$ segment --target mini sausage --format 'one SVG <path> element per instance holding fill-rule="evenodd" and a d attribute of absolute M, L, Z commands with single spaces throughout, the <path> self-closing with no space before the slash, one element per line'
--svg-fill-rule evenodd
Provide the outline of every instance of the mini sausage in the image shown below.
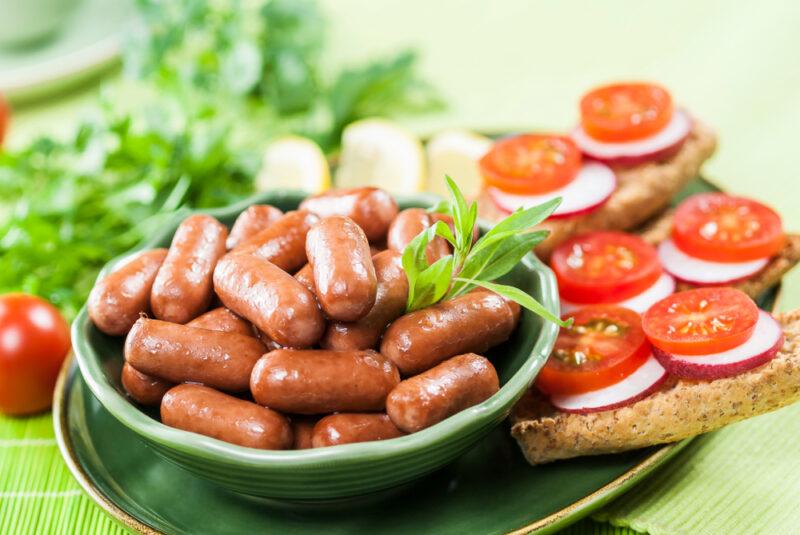
<path fill-rule="evenodd" d="M 289 211 L 265 229 L 252 236 L 233 249 L 235 253 L 251 254 L 259 258 L 267 260 L 287 272 L 293 272 L 303 266 L 307 261 L 305 245 L 307 232 L 320 219 L 315 215 L 305 210 Z"/>
<path fill-rule="evenodd" d="M 386 250 L 373 257 L 377 280 L 377 295 L 375 304 L 365 317 L 355 322 L 330 322 L 320 344 L 325 349 L 347 350 L 374 349 L 388 324 L 393 321 L 405 311 L 408 294 L 408 281 L 402 266 L 400 252 Z"/>
<path fill-rule="evenodd" d="M 398 212 L 398 206 L 393 197 L 384 190 L 372 187 L 361 187 L 349 189 L 335 190 L 309 197 L 300 204 L 300 209 L 305 209 L 321 217 L 342 216 L 348 217 L 361 227 L 370 242 L 380 242 L 386 237 L 387 229 Z"/>
<path fill-rule="evenodd" d="M 283 212 L 279 209 L 270 205 L 252 205 L 239 215 L 235 221 L 226 242 L 227 249 L 234 249 L 239 243 L 248 239 L 259 232 L 267 228 L 278 219 L 283 216 Z"/>
<path fill-rule="evenodd" d="M 251 336 L 256 336 L 251 324 L 230 310 L 224 307 L 218 307 L 207 312 L 199 316 L 186 324 L 186 326 L 216 331 L 236 333 Z"/>
<path fill-rule="evenodd" d="M 155 278 L 167 254 L 167 249 L 154 249 L 137 254 L 95 284 L 88 298 L 88 312 L 89 316 L 98 329 L 109 335 L 117 336 L 126 334 L 141 314 L 150 312 L 150 295 Z"/>
<path fill-rule="evenodd" d="M 341 321 L 356 321 L 367 315 L 375 303 L 377 292 L 377 279 L 366 236 L 359 226 L 350 218 L 339 216 L 333 216 L 321 220 L 309 231 L 306 242 L 306 251 L 309 263 L 312 265 L 316 295 L 321 307 L 328 317 Z"/>
<path fill-rule="evenodd" d="M 484 401 L 499 391 L 499 379 L 493 366 L 485 357 L 471 353 L 450 358 L 427 371 L 403 381 L 391 391 L 387 399 L 386 408 L 390 419 L 398 428 L 408 433 L 413 433 L 433 425 L 461 411 Z"/>
<path fill-rule="evenodd" d="M 313 269 L 311 264 L 307 264 L 294 274 L 294 278 L 300 282 L 310 291 L 316 295 L 316 289 L 314 284 L 313 273 Z"/>
<path fill-rule="evenodd" d="M 482 353 L 489 348 L 507 340 L 516 326 L 519 316 L 519 305 L 487 290 L 477 290 L 466 294 L 402 316 L 390 325 L 384 334 L 380 351 L 396 365 L 404 376 L 418 374 L 455 355 L 470 352 Z"/>
<path fill-rule="evenodd" d="M 213 296 L 212 285 L 212 274 L 218 260 L 225 252 L 225 243 L 227 236 L 227 228 L 214 218 L 207 215 L 194 215 L 185 219 L 177 229 L 166 257 L 155 279 L 151 294 L 151 309 L 156 318 L 176 323 L 185 323 L 196 317 L 207 309 Z"/>
<path fill-rule="evenodd" d="M 130 397 L 135 401 L 143 405 L 150 406 L 155 406 L 159 405 L 164 395 L 174 384 L 150 375 L 145 374 L 137 370 L 127 362 L 125 362 L 122 369 L 121 376 L 121 381 L 124 388 Z"/>
<path fill-rule="evenodd" d="M 156 320 L 141 318 L 136 322 L 126 338 L 124 349 L 125 361 L 143 373 L 176 383 L 187 382 L 197 382 L 223 390 L 236 392 L 247 390 L 251 371 L 255 363 L 265 351 L 264 346 L 254 337 L 235 333 L 212 331 Z"/>
<path fill-rule="evenodd" d="M 171 427 L 200 434 L 245 447 L 278 450 L 291 448 L 293 441 L 291 426 L 286 418 L 274 411 L 251 402 L 234 397 L 205 386 L 192 384 L 183 384 L 175 387 L 168 391 L 162 401 L 160 410 L 162 422 Z"/>
<path fill-rule="evenodd" d="M 225 306 L 251 322 L 271 339 L 284 347 L 310 347 L 319 340 L 325 330 L 325 320 L 314 296 L 308 289 L 286 272 L 269 262 L 248 254 L 233 254 L 227 255 L 220 260 L 214 273 L 214 283 L 216 291 Z"/>
<path fill-rule="evenodd" d="M 399 382 L 399 374 L 394 365 L 382 355 L 372 350 L 362 351 L 298 350 L 283 349 L 267 353 L 257 363 L 252 373 L 250 387 L 256 402 L 282 412 L 298 414 L 323 414 L 341 411 L 380 411 L 384 409 L 386 396 Z"/>
<path fill-rule="evenodd" d="M 397 438 L 405 434 L 395 426 L 386 414 L 345 413 L 332 415 L 322 418 L 314 427 L 312 438 L 312 444 L 314 448 L 333 446 L 343 444 L 383 440 Z"/>
<path fill-rule="evenodd" d="M 428 228 L 434 223 L 431 217 L 423 208 L 410 208 L 400 212 L 389 227 L 387 239 L 387 245 L 389 249 L 402 253 L 405 248 L 415 237 Z M 429 264 L 433 264 L 437 260 L 450 254 L 450 246 L 446 240 L 437 236 L 426 246 L 426 257 Z"/>
<path fill-rule="evenodd" d="M 293 417 L 291 422 L 293 434 L 294 436 L 293 449 L 297 450 L 304 449 L 310 449 L 314 447 L 312 443 L 312 438 L 314 427 L 317 422 L 315 419 L 298 417 Z"/>

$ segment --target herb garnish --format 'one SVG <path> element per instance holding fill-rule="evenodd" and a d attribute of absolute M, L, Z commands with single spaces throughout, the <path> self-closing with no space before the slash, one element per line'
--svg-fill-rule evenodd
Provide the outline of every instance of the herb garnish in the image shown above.
<path fill-rule="evenodd" d="M 536 245 L 546 238 L 549 232 L 532 228 L 549 217 L 562 201 L 557 198 L 527 209 L 520 209 L 498 223 L 473 244 L 473 230 L 477 221 L 477 205 L 475 201 L 468 205 L 457 184 L 447 175 L 445 178 L 452 200 L 443 201 L 430 210 L 452 216 L 455 233 L 444 221 L 439 221 L 415 237 L 403 251 L 402 263 L 409 282 L 409 294 L 407 304 L 407 311 L 417 310 L 464 294 L 478 286 L 492 291 L 515 302 L 538 315 L 561 326 L 568 326 L 571 322 L 564 322 L 547 310 L 530 295 L 515 287 L 493 282 L 509 272 Z M 429 265 L 425 253 L 427 245 L 437 236 L 444 238 L 452 245 L 453 253 Z"/>

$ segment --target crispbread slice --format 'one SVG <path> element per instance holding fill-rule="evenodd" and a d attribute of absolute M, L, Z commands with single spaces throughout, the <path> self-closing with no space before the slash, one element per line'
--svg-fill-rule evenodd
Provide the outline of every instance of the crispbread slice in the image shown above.
<path fill-rule="evenodd" d="M 532 387 L 512 412 L 512 436 L 516 439 L 528 461 L 534 465 L 573 457 L 612 453 L 672 442 L 717 429 L 731 423 L 781 408 L 800 399 L 800 310 L 775 316 L 784 328 L 785 345 L 770 362 L 743 374 L 713 381 L 697 381 L 670 379 L 659 391 L 636 403 L 619 409 L 583 415 L 563 413 L 555 409 Z"/>
<path fill-rule="evenodd" d="M 712 130 L 701 122 L 695 120 L 691 134 L 677 153 L 669 158 L 628 168 L 614 167 L 618 182 L 617 189 L 603 206 L 587 214 L 563 218 L 551 219 L 542 224 L 542 228 L 550 229 L 551 235 L 536 247 L 536 253 L 545 261 L 557 245 L 577 234 L 593 230 L 629 230 L 637 227 L 666 207 L 677 193 L 698 174 L 701 166 L 713 153 L 716 147 L 716 137 Z M 484 192 L 478 199 L 480 217 L 490 220 L 500 220 L 507 215 L 499 211 Z"/>
<path fill-rule="evenodd" d="M 732 286 L 741 290 L 754 299 L 773 286 L 780 282 L 781 278 L 800 261 L 800 234 L 788 234 L 785 246 L 761 271 L 754 276 L 738 283 L 732 284 Z M 669 210 L 644 227 L 639 233 L 645 241 L 653 245 L 657 245 L 670 236 L 674 210 Z M 697 287 L 688 283 L 680 282 L 677 287 L 678 291 Z"/>

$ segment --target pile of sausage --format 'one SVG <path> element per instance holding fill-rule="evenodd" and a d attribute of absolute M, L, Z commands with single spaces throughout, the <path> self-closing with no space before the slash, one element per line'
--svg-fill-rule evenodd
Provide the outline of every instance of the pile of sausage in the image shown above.
<path fill-rule="evenodd" d="M 181 223 L 169 248 L 141 252 L 96 283 L 87 305 L 91 319 L 103 333 L 125 337 L 122 383 L 129 396 L 142 405 L 160 406 L 162 423 L 244 446 L 267 449 L 309 448 L 392 438 L 421 430 L 490 397 L 500 388 L 496 371 L 488 360 L 477 354 L 508 339 L 519 320 L 520 306 L 483 289 L 404 315 L 409 285 L 401 264 L 401 252 L 411 239 L 437 220 L 420 208 L 400 211 L 391 195 L 374 187 L 329 192 L 306 199 L 297 210 L 284 213 L 272 206 L 254 205 L 241 214 L 230 229 L 209 215 L 192 215 Z M 448 242 L 434 241 L 426 251 L 431 261 L 450 253 Z"/>

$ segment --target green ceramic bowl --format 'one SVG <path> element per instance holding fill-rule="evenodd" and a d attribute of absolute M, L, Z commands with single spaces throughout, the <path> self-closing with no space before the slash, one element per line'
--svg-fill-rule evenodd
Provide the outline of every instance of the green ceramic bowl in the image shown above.
<path fill-rule="evenodd" d="M 158 421 L 156 412 L 145 412 L 127 398 L 120 382 L 120 373 L 123 362 L 123 337 L 108 337 L 93 326 L 84 307 L 72 325 L 73 346 L 83 377 L 97 398 L 114 417 L 138 434 L 164 458 L 196 474 L 234 491 L 251 496 L 296 501 L 318 502 L 366 495 L 401 485 L 432 472 L 457 458 L 487 434 L 507 416 L 513 405 L 531 383 L 548 356 L 557 335 L 557 327 L 526 311 L 513 337 L 487 354 L 497 368 L 502 383 L 499 392 L 486 401 L 459 413 L 436 425 L 412 435 L 385 441 L 344 445 L 314 450 L 270 451 L 241 447 L 204 436 L 168 427 Z M 559 311 L 557 286 L 552 272 L 530 253 L 503 281 L 529 292 L 555 314 Z M 295 209 L 303 197 L 303 192 L 266 192 L 233 206 L 206 212 L 231 225 L 238 214 L 251 204 L 268 203 L 285 210 Z M 141 248 L 167 247 L 180 221 L 176 218 Z M 401 207 L 430 206 L 438 199 L 428 194 L 396 198 Z M 123 258 L 118 258 L 108 264 L 101 275 L 115 266 Z"/>

